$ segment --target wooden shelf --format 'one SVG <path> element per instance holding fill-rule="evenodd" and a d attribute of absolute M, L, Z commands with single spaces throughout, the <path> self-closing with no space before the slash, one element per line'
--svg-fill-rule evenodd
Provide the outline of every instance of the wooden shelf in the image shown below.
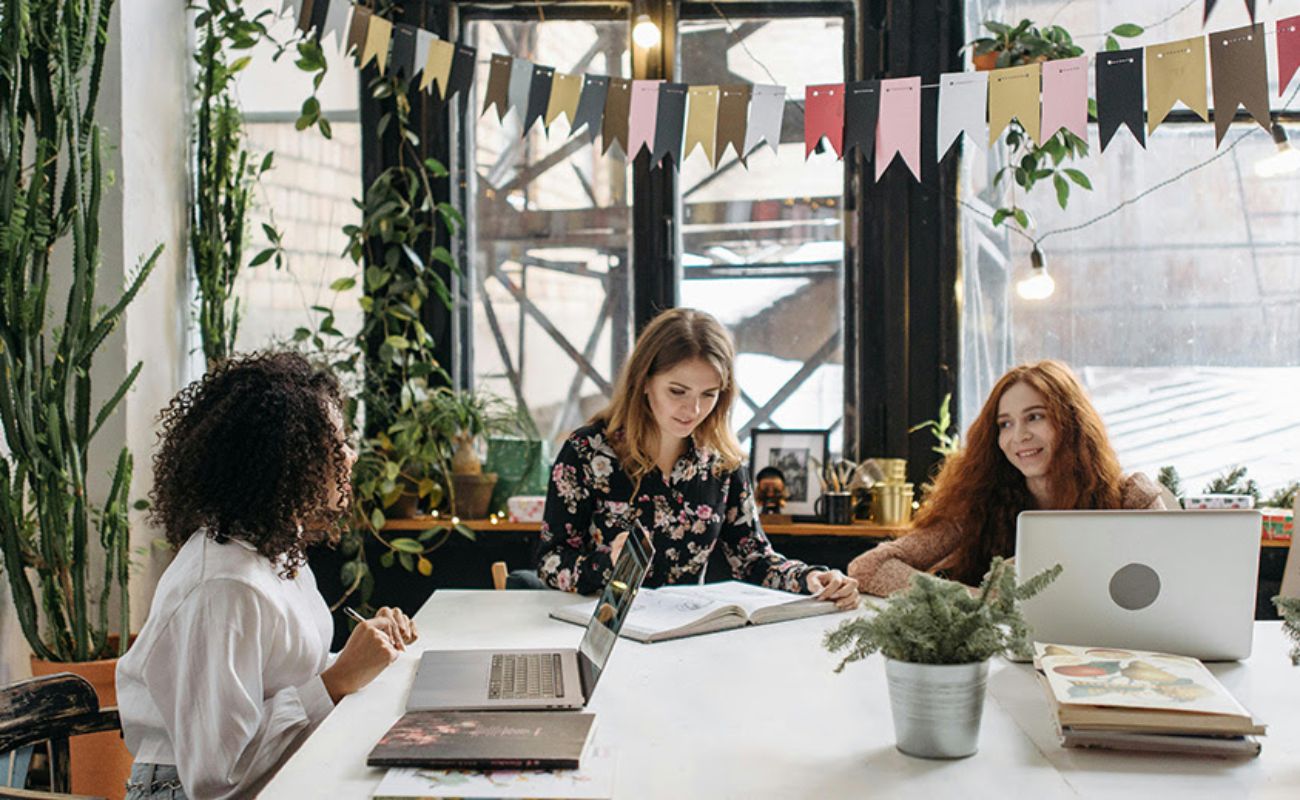
<path fill-rule="evenodd" d="M 816 523 L 794 523 L 790 524 L 764 524 L 764 530 L 770 535 L 820 537 L 837 537 L 884 540 L 897 538 L 906 534 L 911 529 L 906 526 L 880 526 L 864 523 L 848 525 L 831 525 Z M 540 528 L 540 522 L 514 522 L 502 519 L 494 523 L 489 520 L 461 520 L 464 525 L 477 532 L 536 533 Z M 450 517 L 419 517 L 388 520 L 383 529 L 395 531 L 420 531 L 449 524 Z M 1261 539 L 1261 548 L 1289 548 L 1289 540 L 1277 540 Z"/>

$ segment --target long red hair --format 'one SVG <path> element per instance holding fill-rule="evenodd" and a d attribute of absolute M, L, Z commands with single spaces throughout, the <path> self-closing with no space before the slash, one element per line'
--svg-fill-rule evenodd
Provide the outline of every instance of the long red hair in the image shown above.
<path fill-rule="evenodd" d="M 940 565 L 953 578 L 969 584 L 979 583 L 993 556 L 1013 556 L 1017 514 L 1037 507 L 1023 474 L 1007 460 L 999 446 L 998 407 L 1003 394 L 1014 384 L 1025 383 L 1044 397 L 1047 416 L 1056 433 L 1047 475 L 1054 509 L 1114 509 L 1121 508 L 1123 477 L 1117 455 L 1109 443 L 1104 424 L 1073 372 L 1062 362 L 1047 360 L 1014 368 L 1000 378 L 968 432 L 963 449 L 946 460 L 927 499 L 914 520 L 917 528 L 945 525 L 958 529 L 962 535 L 962 546 Z"/>

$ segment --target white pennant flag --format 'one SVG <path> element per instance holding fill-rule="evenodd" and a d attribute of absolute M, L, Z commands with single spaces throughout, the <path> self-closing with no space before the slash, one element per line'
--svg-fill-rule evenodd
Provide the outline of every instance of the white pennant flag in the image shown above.
<path fill-rule="evenodd" d="M 941 161 L 962 132 L 966 133 L 967 141 L 984 147 L 984 141 L 987 135 L 988 72 L 957 72 L 941 74 L 940 81 L 938 110 L 937 159 Z"/>
<path fill-rule="evenodd" d="M 343 47 L 346 43 L 352 7 L 352 3 L 347 0 L 330 0 L 328 11 L 321 38 L 333 35 L 339 47 Z"/>
<path fill-rule="evenodd" d="M 774 153 L 778 153 L 785 103 L 785 86 L 761 85 L 752 86 L 750 109 L 743 150 L 746 157 L 762 142 L 766 141 Z"/>
<path fill-rule="evenodd" d="M 412 71 L 411 79 L 422 72 L 426 65 L 429 51 L 433 42 L 438 38 L 432 33 L 421 28 L 416 28 L 416 41 L 414 61 L 414 67 Z"/>
<path fill-rule="evenodd" d="M 512 62 L 508 89 L 506 114 L 513 108 L 518 109 L 517 115 L 518 121 L 522 124 L 527 114 L 528 103 L 532 81 L 533 65 L 531 61 L 521 58 L 514 58 Z"/>

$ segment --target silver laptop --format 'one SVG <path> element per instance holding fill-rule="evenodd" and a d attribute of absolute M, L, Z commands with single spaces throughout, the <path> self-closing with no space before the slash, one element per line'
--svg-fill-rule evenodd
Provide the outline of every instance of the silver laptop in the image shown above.
<path fill-rule="evenodd" d="M 629 535 L 590 620 L 578 649 L 490 651 L 486 650 L 428 651 L 423 654 L 407 703 L 407 710 L 449 710 L 572 709 L 584 707 L 591 697 L 650 564 L 653 548 L 643 536 Z"/>
<path fill-rule="evenodd" d="M 1038 642 L 1125 648 L 1180 654 L 1207 660 L 1234 660 L 1249 657 L 1252 645 L 1262 520 L 1257 511 L 1033 511 L 1021 513 L 1017 521 L 1016 568 L 1021 581 L 1058 563 L 1064 568 L 1059 578 L 1039 595 L 1024 602 L 1023 612 Z"/>

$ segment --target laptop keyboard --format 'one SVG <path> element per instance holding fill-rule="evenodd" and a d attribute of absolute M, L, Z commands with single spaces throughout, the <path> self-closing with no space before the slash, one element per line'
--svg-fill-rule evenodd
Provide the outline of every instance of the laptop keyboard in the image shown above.
<path fill-rule="evenodd" d="M 564 694 L 560 653 L 528 653 L 524 654 L 494 654 L 491 661 L 488 699 L 540 699 L 560 697 Z"/>

